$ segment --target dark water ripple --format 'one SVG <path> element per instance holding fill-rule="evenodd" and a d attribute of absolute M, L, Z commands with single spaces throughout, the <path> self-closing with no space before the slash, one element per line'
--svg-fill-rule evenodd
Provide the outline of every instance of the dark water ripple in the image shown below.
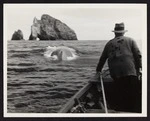
<path fill-rule="evenodd" d="M 44 83 L 46 84 L 43 83 L 39 84 L 33 83 L 29 84 L 19 83 L 8 83 L 8 86 L 13 86 L 13 87 L 17 86 L 15 87 L 24 86 L 34 86 L 38 85 L 43 86 L 52 87 L 56 85 L 52 83 Z"/>
<path fill-rule="evenodd" d="M 24 77 L 26 78 L 39 79 L 44 79 L 49 77 L 40 77 L 36 76 L 38 77 Z"/>
<path fill-rule="evenodd" d="M 18 49 L 14 50 L 9 50 L 8 53 L 20 53 L 31 52 L 32 49 Z"/>
<path fill-rule="evenodd" d="M 56 72 L 60 71 L 65 72 L 70 72 L 74 70 L 73 68 L 62 68 L 59 67 L 55 68 L 49 68 L 38 70 L 41 72 L 45 71 L 43 72 L 49 72 L 53 71 Z"/>
<path fill-rule="evenodd" d="M 39 48 L 41 49 L 37 48 L 39 49 L 33 49 L 29 52 L 32 53 L 42 53 L 46 50 L 43 48 Z"/>
<path fill-rule="evenodd" d="M 26 107 L 28 106 L 28 103 L 24 103 L 26 102 L 22 103 L 20 103 L 13 105 L 17 108 Z"/>
<path fill-rule="evenodd" d="M 21 63 L 17 64 L 13 63 L 9 63 L 6 65 L 11 66 L 35 66 L 37 64 L 31 63 Z"/>
<path fill-rule="evenodd" d="M 19 58 L 26 58 L 30 56 L 29 54 L 13 54 L 13 55 L 9 57 L 14 58 L 12 57 L 16 58 L 14 57 Z"/>
<path fill-rule="evenodd" d="M 38 70 L 38 68 L 36 67 L 30 67 L 26 68 L 7 68 L 7 71 L 12 71 L 21 73 L 24 72 L 37 72 Z"/>
<path fill-rule="evenodd" d="M 72 94 L 74 93 L 68 93 L 70 92 L 64 93 L 58 92 L 60 93 L 56 92 L 58 93 L 51 95 L 51 93 L 43 96 L 37 96 L 32 98 L 35 99 L 42 99 L 40 98 L 49 99 L 56 99 L 60 98 L 61 99 L 65 97 L 65 98 L 69 98 L 74 95 Z"/>

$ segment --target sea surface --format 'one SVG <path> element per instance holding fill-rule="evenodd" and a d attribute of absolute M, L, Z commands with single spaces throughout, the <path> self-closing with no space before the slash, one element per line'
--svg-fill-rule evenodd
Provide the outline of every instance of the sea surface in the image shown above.
<path fill-rule="evenodd" d="M 7 48 L 7 112 L 10 113 L 55 113 L 59 111 L 75 93 L 79 90 L 95 75 L 95 71 L 99 58 L 104 47 L 107 41 L 96 41 L 88 40 L 86 41 L 8 41 Z M 77 59 L 69 61 L 53 62 L 50 61 L 49 58 L 45 57 L 44 54 L 46 50 L 46 47 L 51 46 L 61 46 L 61 45 L 69 47 L 75 49 L 77 54 L 79 57 Z"/>

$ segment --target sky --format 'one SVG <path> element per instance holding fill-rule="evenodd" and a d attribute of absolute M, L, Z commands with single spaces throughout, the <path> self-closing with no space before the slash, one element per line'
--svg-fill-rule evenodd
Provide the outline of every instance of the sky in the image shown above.
<path fill-rule="evenodd" d="M 126 36 L 129 36 L 135 39 L 140 45 L 140 41 L 144 38 L 145 34 L 143 31 L 146 31 L 147 26 L 146 23 L 146 4 L 75 4 L 22 4 L 4 4 L 4 28 L 6 35 L 6 39 L 9 40 L 11 39 L 13 33 L 19 29 L 23 31 L 24 39 L 28 40 L 31 32 L 31 26 L 33 23 L 34 16 L 35 17 L 40 20 L 42 14 L 47 14 L 57 19 L 58 19 L 69 26 L 69 27 L 73 29 L 77 35 L 78 40 L 109 40 L 113 38 L 115 34 L 111 31 L 115 28 L 115 23 L 119 23 L 124 22 L 125 26 L 125 29 L 129 31 L 126 34 Z"/>

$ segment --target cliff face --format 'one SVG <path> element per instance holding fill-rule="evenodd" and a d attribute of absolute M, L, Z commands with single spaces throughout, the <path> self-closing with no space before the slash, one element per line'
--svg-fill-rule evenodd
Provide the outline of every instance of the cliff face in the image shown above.
<path fill-rule="evenodd" d="M 11 40 L 24 40 L 22 31 L 20 30 L 16 31 L 15 31 L 12 36 Z"/>
<path fill-rule="evenodd" d="M 34 18 L 33 25 L 31 27 L 31 34 L 29 38 L 29 40 L 36 40 L 38 38 L 41 40 L 77 40 L 77 37 L 75 32 L 64 23 L 59 20 L 56 19 L 46 14 L 44 14 L 43 16 L 42 14 L 41 20 L 36 20 L 38 19 Z"/>

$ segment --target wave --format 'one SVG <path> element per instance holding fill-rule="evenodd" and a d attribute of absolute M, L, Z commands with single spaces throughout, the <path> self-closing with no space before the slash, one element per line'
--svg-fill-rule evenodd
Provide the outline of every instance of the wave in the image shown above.
<path fill-rule="evenodd" d="M 9 57 L 11 57 L 24 58 L 26 58 L 30 56 L 29 54 L 14 54 Z"/>
<path fill-rule="evenodd" d="M 12 53 L 24 53 L 22 52 L 26 53 L 24 52 L 28 53 L 27 52 L 35 53 L 44 52 L 46 50 L 42 48 L 35 48 L 37 49 L 33 48 L 23 48 L 21 49 L 10 50 L 7 52 Z"/>
<path fill-rule="evenodd" d="M 58 86 L 56 84 L 52 83 L 26 83 L 28 84 L 22 83 L 8 83 L 8 87 L 11 86 L 12 87 L 16 87 L 29 86 L 42 86 L 51 87 Z"/>
<path fill-rule="evenodd" d="M 8 71 L 21 72 L 19 73 L 24 72 L 37 72 L 38 70 L 38 68 L 36 67 L 30 67 L 28 68 L 7 68 L 7 72 Z"/>
<path fill-rule="evenodd" d="M 20 103 L 13 105 L 17 108 L 26 107 L 30 104 L 26 103 L 22 102 L 24 103 Z"/>
<path fill-rule="evenodd" d="M 31 63 L 20 63 L 16 65 L 20 66 L 35 66 L 37 64 Z"/>
<path fill-rule="evenodd" d="M 38 96 L 33 97 L 33 99 L 59 99 L 60 98 L 61 99 L 65 97 L 65 98 L 69 98 L 73 96 L 74 94 L 74 92 L 61 91 L 59 92 L 55 92 L 57 93 L 50 92 L 49 94 L 41 96 L 38 95 Z"/>
<path fill-rule="evenodd" d="M 33 49 L 32 48 L 31 53 L 42 53 L 46 50 L 42 48 L 43 49 L 40 48 L 36 48 L 38 49 Z"/>
<path fill-rule="evenodd" d="M 33 50 L 29 48 L 24 49 L 26 48 L 21 49 L 9 50 L 8 53 L 18 53 L 27 52 L 31 52 Z"/>
<path fill-rule="evenodd" d="M 65 67 L 61 68 L 55 68 L 57 67 L 53 68 L 48 68 L 39 70 L 39 72 L 59 72 L 57 71 L 66 72 L 71 72 L 75 69 L 71 68 L 63 68 Z"/>
<path fill-rule="evenodd" d="M 11 63 L 6 64 L 9 66 L 35 66 L 37 64 L 31 63 L 21 63 L 17 64 Z"/>
<path fill-rule="evenodd" d="M 44 79 L 49 77 L 40 77 L 36 76 L 38 77 L 25 77 L 25 78 L 38 79 Z"/>

